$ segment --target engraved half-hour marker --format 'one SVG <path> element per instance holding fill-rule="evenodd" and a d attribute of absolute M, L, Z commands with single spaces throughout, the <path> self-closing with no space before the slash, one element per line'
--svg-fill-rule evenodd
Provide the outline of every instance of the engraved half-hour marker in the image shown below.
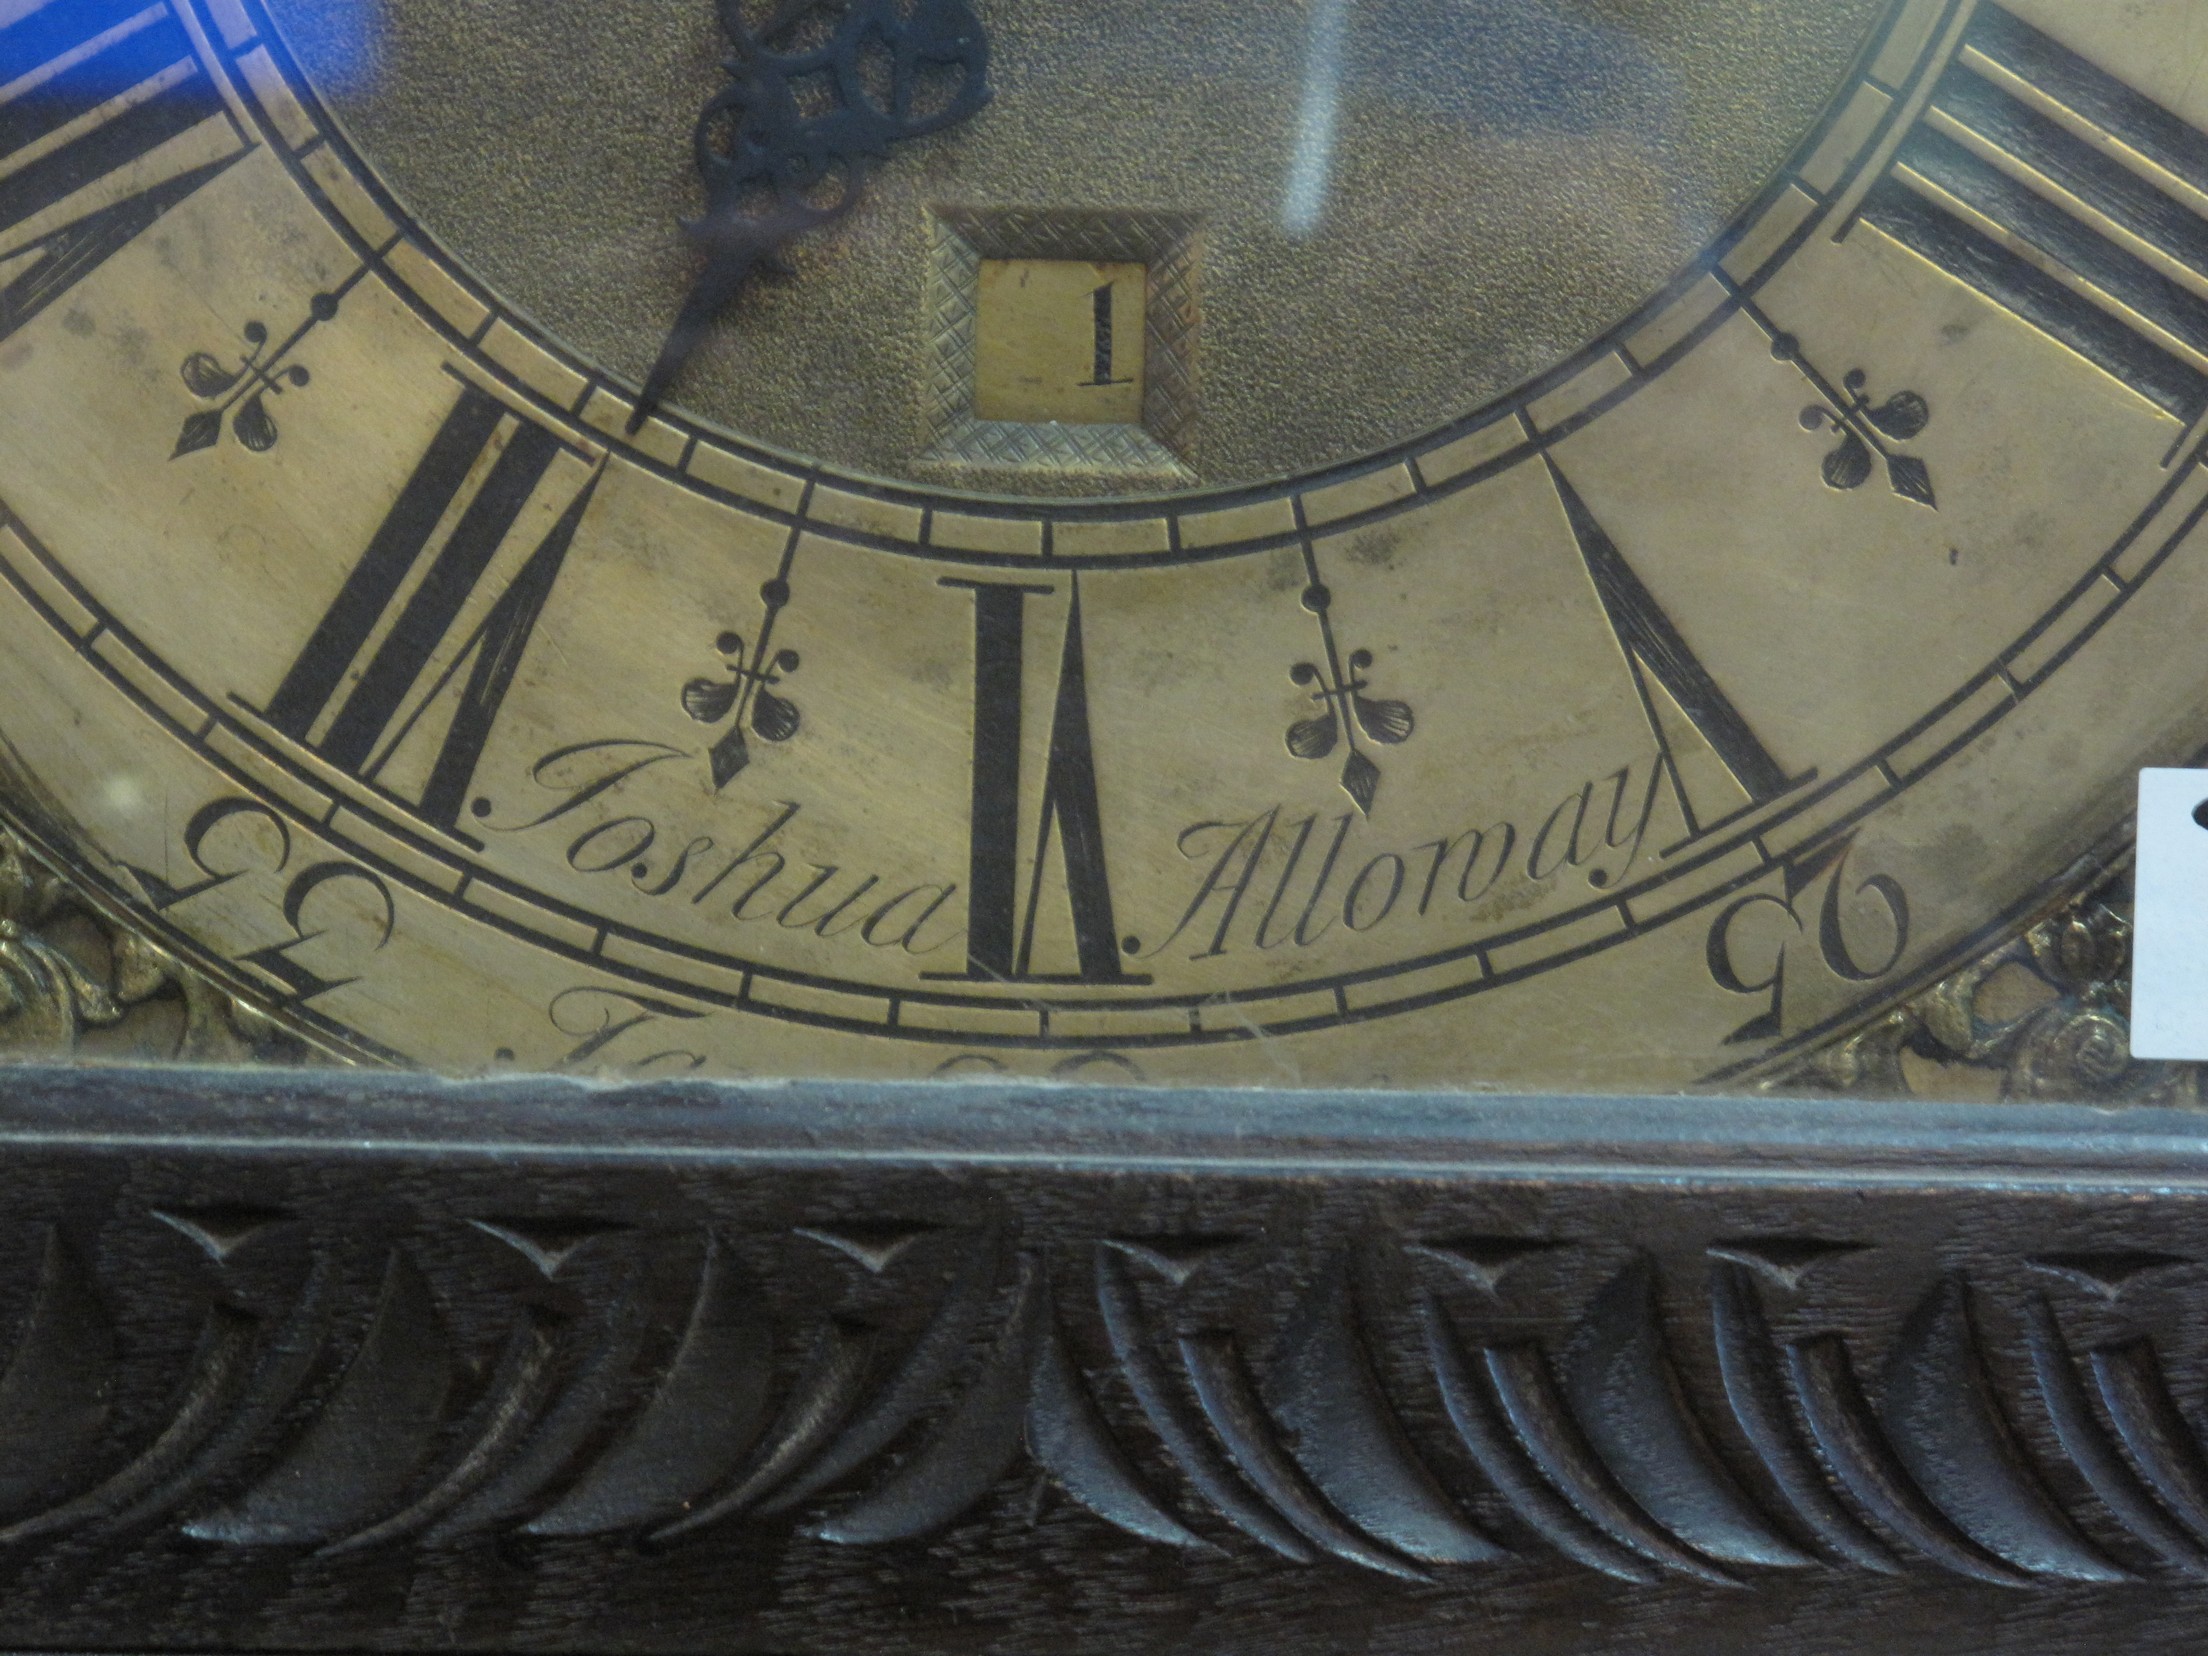
<path fill-rule="evenodd" d="M 386 772 L 419 729 L 430 749 L 422 768 L 417 801 L 422 814 L 446 827 L 456 826 L 472 774 L 592 493 L 596 475 L 573 463 L 574 477 L 551 477 L 565 449 L 553 435 L 473 386 L 464 389 L 361 557 L 268 704 L 265 715 L 276 728 L 362 780 L 394 783 Z M 530 505 L 550 489 L 569 494 L 557 517 L 535 546 L 514 559 L 500 556 Z M 485 605 L 485 586 L 496 578 L 505 584 Z M 429 730 L 437 708 L 444 709 L 441 735 Z"/>
<path fill-rule="evenodd" d="M 1408 702 L 1366 692 L 1373 688 L 1367 675 L 1375 660 L 1372 650 L 1362 647 L 1343 653 L 1331 614 L 1333 599 L 1330 589 L 1319 579 L 1315 558 L 1307 545 L 1304 556 L 1308 584 L 1301 595 L 1301 604 L 1317 621 L 1322 648 L 1320 661 L 1301 661 L 1290 669 L 1289 677 L 1319 709 L 1289 726 L 1286 738 L 1288 751 L 1298 759 L 1327 760 L 1345 739 L 1347 750 L 1339 780 L 1361 813 L 1369 817 L 1382 779 L 1381 767 L 1365 749 L 1370 744 L 1393 746 L 1407 741 L 1415 728 L 1415 716 Z"/>
<path fill-rule="evenodd" d="M 2208 136 L 2004 10 L 1983 5 L 1919 124 L 1898 152 L 1892 172 L 1867 197 L 1863 218 L 2178 417 L 2189 420 L 2208 407 Z"/>
<path fill-rule="evenodd" d="M 715 790 L 723 789 L 751 764 L 751 736 L 776 744 L 795 738 L 804 721 L 799 706 L 784 694 L 784 681 L 802 665 L 798 651 L 775 643 L 776 622 L 791 600 L 790 575 L 799 542 L 794 534 L 785 546 L 776 573 L 759 587 L 760 615 L 749 642 L 736 630 L 721 630 L 714 643 L 723 665 L 717 674 L 688 680 L 681 692 L 681 706 L 694 721 L 719 728 L 719 735 L 706 755 Z"/>
<path fill-rule="evenodd" d="M 0 9 L 0 17 L 22 12 L 0 29 L 0 340 L 8 336 L 247 149 L 170 7 L 131 0 L 48 0 L 40 6 Z"/>

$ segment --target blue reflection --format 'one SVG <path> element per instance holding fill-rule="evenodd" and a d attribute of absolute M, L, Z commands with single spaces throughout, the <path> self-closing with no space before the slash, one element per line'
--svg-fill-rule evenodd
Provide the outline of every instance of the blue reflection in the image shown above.
<path fill-rule="evenodd" d="M 163 76 L 191 58 L 189 38 L 166 0 L 47 0 L 43 3 L 0 0 L 0 150 L 11 148 L 8 139 L 28 140 L 28 122 L 50 129 L 126 94 L 152 96 Z M 319 81 L 331 87 L 361 87 L 373 74 L 377 0 L 293 0 L 282 7 L 286 37 L 294 40 Z"/>
<path fill-rule="evenodd" d="M 0 19 L 21 12 L 0 29 L 0 89 L 12 89 L 0 121 L 0 135 L 27 142 L 23 122 L 50 118 L 56 108 L 67 108 L 70 118 L 148 82 L 189 53 L 186 38 L 165 6 L 147 4 L 147 0 L 53 0 L 25 12 L 21 7 L 0 7 Z"/>
<path fill-rule="evenodd" d="M 373 86 L 381 70 L 382 13 L 389 0 L 269 0 L 282 34 L 312 81 L 321 90 L 340 94 L 366 91 Z"/>

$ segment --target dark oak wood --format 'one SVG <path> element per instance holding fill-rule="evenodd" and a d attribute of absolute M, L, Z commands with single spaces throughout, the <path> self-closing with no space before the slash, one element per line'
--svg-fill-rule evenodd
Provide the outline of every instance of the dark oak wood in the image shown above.
<path fill-rule="evenodd" d="M 2208 1472 L 2196 1426 L 2208 1333 L 2208 1122 L 2181 1112 L 1681 1100 L 1546 1100 L 845 1087 L 724 1089 L 19 1069 L 0 1082 L 0 1561 L 0 1638 L 16 1649 L 758 1652 L 2001 1651 L 2193 1648 L 2208 1574 Z"/>

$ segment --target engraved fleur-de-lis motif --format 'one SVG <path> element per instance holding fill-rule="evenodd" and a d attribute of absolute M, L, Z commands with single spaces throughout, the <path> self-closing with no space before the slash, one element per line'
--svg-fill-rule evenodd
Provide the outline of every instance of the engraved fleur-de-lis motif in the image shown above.
<path fill-rule="evenodd" d="M 1937 504 L 1929 467 L 1921 458 L 1900 451 L 1894 446 L 1917 438 L 1931 422 L 1928 401 L 1916 390 L 1902 389 L 1875 403 L 1869 393 L 1869 373 L 1860 367 L 1850 370 L 1836 386 L 1803 354 L 1797 337 L 1779 332 L 1772 341 L 1773 357 L 1794 364 L 1823 400 L 1805 407 L 1799 418 L 1805 432 L 1832 432 L 1840 441 L 1823 459 L 1821 470 L 1826 485 L 1839 492 L 1862 488 L 1882 461 L 1893 494 L 1935 509 Z"/>
<path fill-rule="evenodd" d="M 777 617 L 790 600 L 788 581 L 777 576 L 762 585 L 763 619 L 751 646 L 734 630 L 721 632 L 714 646 L 723 659 L 722 675 L 690 679 L 681 689 L 683 711 L 700 724 L 728 724 L 707 755 L 716 791 L 747 767 L 752 757 L 747 731 L 765 741 L 781 744 L 795 736 L 801 724 L 800 710 L 774 688 L 801 665 L 796 650 L 772 647 L 772 637 Z"/>
<path fill-rule="evenodd" d="M 231 435 L 250 452 L 266 452 L 279 441 L 280 431 L 268 407 L 268 399 L 310 384 L 310 371 L 299 365 L 284 366 L 285 360 L 309 331 L 337 314 L 341 295 L 322 291 L 309 300 L 308 318 L 271 351 L 268 326 L 258 319 L 249 320 L 240 331 L 244 347 L 233 368 L 209 351 L 192 351 L 179 366 L 180 379 L 196 398 L 213 405 L 194 412 L 183 421 L 171 460 L 211 448 L 220 441 L 227 423 Z"/>
<path fill-rule="evenodd" d="M 1290 669 L 1290 680 L 1307 690 L 1322 711 L 1291 724 L 1285 737 L 1289 752 L 1300 760 L 1327 759 L 1346 742 L 1348 748 L 1340 783 L 1364 815 L 1369 815 L 1381 780 L 1380 768 L 1358 743 L 1359 733 L 1374 744 L 1399 745 L 1410 737 L 1416 724 L 1410 705 L 1400 700 L 1368 696 L 1368 673 L 1376 660 L 1369 649 L 1357 648 L 1344 660 L 1337 646 L 1330 617 L 1331 595 L 1325 584 L 1314 582 L 1305 590 L 1301 602 L 1320 621 L 1325 663 L 1299 662 Z"/>

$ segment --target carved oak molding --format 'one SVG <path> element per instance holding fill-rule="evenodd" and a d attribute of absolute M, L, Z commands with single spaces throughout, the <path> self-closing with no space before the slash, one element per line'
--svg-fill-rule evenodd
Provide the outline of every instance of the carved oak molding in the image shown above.
<path fill-rule="evenodd" d="M 1451 1630 L 1485 1649 L 1641 1650 L 1651 1628 L 1721 1627 L 1744 1648 L 2053 1650 L 2048 1627 L 2175 1650 L 2207 1580 L 2208 1136 L 2176 1112 L 1950 1111 L 1860 1105 L 1272 1098 L 1266 1143 L 1239 1132 L 1230 1099 L 1014 1089 L 593 1090 L 540 1083 L 477 1087 L 17 1071 L 0 1103 L 0 1638 L 10 1647 L 923 1652 L 1070 1649 L 1409 1649 Z"/>

